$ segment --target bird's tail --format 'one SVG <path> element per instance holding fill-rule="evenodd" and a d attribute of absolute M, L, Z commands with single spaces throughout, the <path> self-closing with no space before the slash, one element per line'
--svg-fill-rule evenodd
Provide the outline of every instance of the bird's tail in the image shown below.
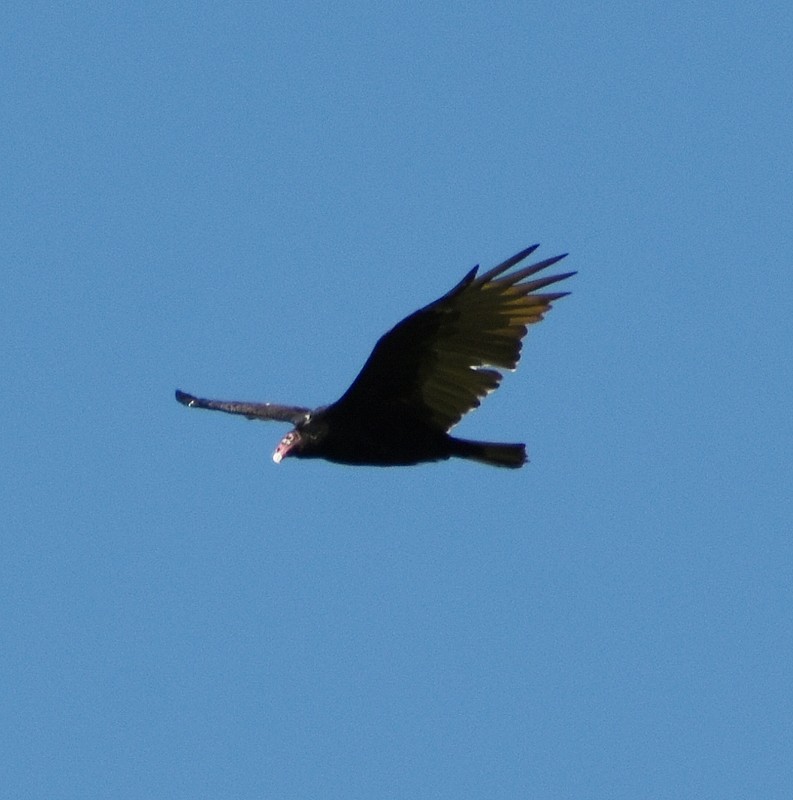
<path fill-rule="evenodd" d="M 511 444 L 473 441 L 451 437 L 453 444 L 452 454 L 455 456 L 495 466 L 511 468 L 519 468 L 528 461 L 524 444 Z"/>

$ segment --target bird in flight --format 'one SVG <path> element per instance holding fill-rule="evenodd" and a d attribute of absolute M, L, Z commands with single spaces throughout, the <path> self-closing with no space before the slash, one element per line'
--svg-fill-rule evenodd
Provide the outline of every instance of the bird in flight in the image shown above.
<path fill-rule="evenodd" d="M 339 464 L 383 466 L 411 465 L 457 457 L 508 468 L 520 468 L 527 460 L 524 444 L 473 441 L 454 437 L 449 432 L 465 414 L 480 405 L 480 399 L 498 387 L 503 375 L 497 370 L 516 368 L 527 326 L 540 321 L 554 302 L 570 293 L 539 291 L 576 273 L 570 272 L 537 278 L 532 277 L 564 258 L 565 254 L 512 270 L 539 247 L 533 244 L 477 278 L 477 266 L 445 295 L 404 319 L 380 338 L 362 369 L 342 397 L 330 405 L 315 409 L 266 403 L 207 400 L 176 390 L 176 400 L 189 407 L 217 410 L 253 419 L 285 421 L 295 426 L 278 444 L 272 459 L 279 464 L 285 457 L 322 458 Z"/>

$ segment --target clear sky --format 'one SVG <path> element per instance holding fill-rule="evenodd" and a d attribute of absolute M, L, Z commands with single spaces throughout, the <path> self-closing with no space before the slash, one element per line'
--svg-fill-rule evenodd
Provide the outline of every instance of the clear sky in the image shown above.
<path fill-rule="evenodd" d="M 450 798 L 793 798 L 793 289 L 793 8 L 790 3 L 400 3 L 239 3 L 5 3 L 2 8 L 0 398 L 2 409 L 0 600 L 0 796 L 12 798 Z M 507 472 L 461 461 L 386 471 L 270 458 L 286 427 L 189 410 L 173 401 L 175 387 L 206 396 L 317 405 L 339 397 L 385 329 L 450 288 L 476 262 L 486 268 L 537 240 L 542 257 L 568 251 L 571 291 L 527 337 L 521 367 L 455 431 L 467 437 L 527 442 L 532 463 Z"/>

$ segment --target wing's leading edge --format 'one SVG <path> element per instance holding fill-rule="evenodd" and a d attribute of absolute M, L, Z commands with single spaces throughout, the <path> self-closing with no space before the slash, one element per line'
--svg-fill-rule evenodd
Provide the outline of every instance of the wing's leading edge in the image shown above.
<path fill-rule="evenodd" d="M 289 422 L 295 425 L 304 420 L 311 409 L 301 407 L 289 406 L 267 403 L 254 403 L 248 402 L 211 400 L 195 397 L 177 389 L 175 393 L 176 400 L 182 404 L 189 407 L 216 410 L 231 414 L 242 415 L 249 419 L 271 420 Z"/>

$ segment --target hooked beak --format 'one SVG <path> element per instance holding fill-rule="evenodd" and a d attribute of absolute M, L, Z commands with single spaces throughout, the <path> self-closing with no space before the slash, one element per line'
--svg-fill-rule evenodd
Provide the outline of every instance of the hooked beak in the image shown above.
<path fill-rule="evenodd" d="M 272 457 L 274 462 L 278 465 L 282 460 L 282 459 L 290 455 L 291 451 L 299 444 L 300 438 L 299 434 L 295 431 L 291 431 L 284 437 L 278 445 Z"/>

